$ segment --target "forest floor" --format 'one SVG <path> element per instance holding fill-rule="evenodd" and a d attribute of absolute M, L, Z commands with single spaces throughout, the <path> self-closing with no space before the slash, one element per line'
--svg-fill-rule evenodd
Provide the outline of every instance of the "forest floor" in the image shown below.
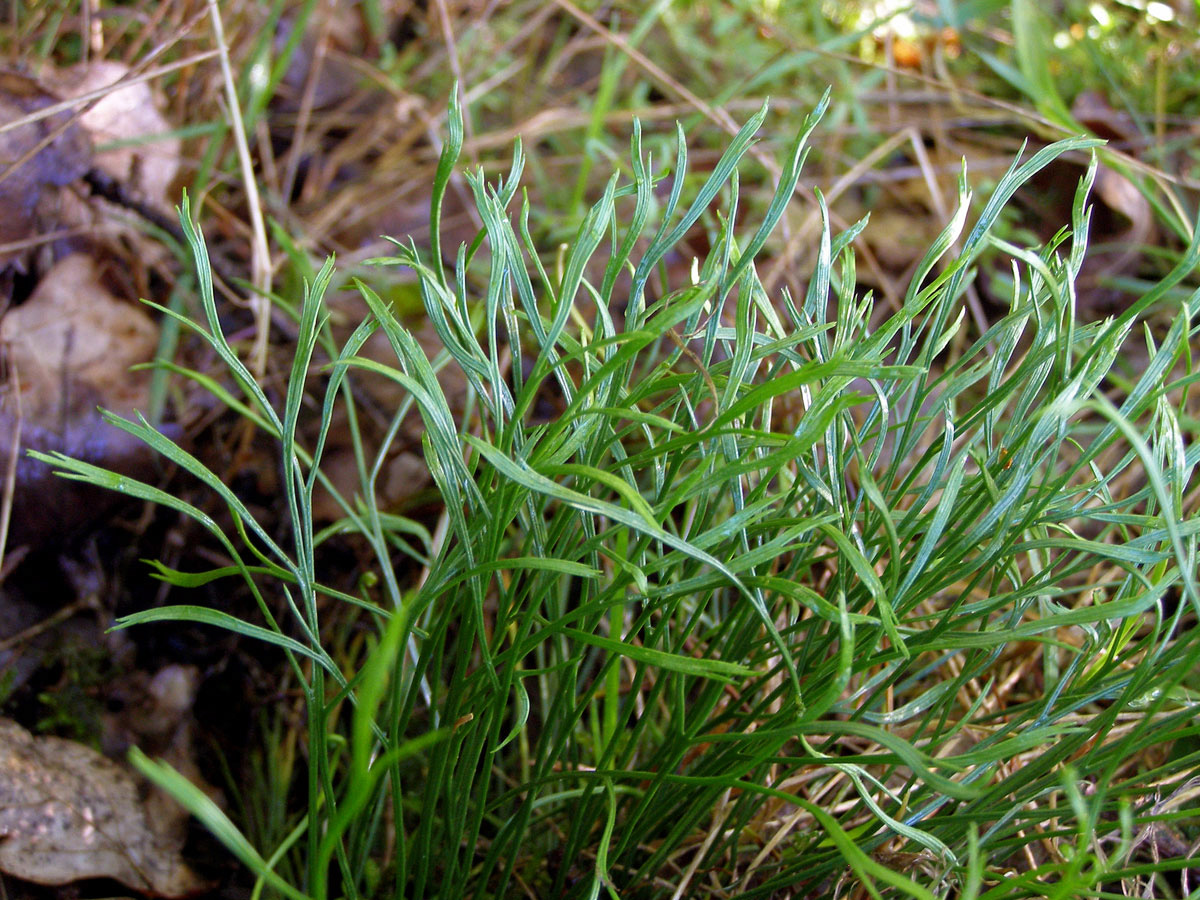
<path fill-rule="evenodd" d="M 1153 292 L 1102 391 L 1120 407 L 1200 280 L 1188 267 L 1200 181 L 1196 10 L 1189 4 L 1023 3 L 775 3 L 372 0 L 360 3 L 59 0 L 0 4 L 0 148 L 0 282 L 0 700 L 8 742 L 0 746 L 0 868 L 7 897 L 251 896 L 255 877 L 164 792 L 122 767 L 132 746 L 181 770 L 268 856 L 304 818 L 311 743 L 311 672 L 269 643 L 197 616 L 112 629 L 118 619 L 173 605 L 208 608 L 248 623 L 290 615 L 287 590 L 171 576 L 235 564 L 212 530 L 234 535 L 246 521 L 183 460 L 166 458 L 100 413 L 143 417 L 231 491 L 260 532 L 246 545 L 293 547 L 288 460 L 269 424 L 238 387 L 219 350 L 172 315 L 206 322 L 202 283 L 178 210 L 184 190 L 212 262 L 215 320 L 268 404 L 283 413 L 305 325 L 302 298 L 328 256 L 337 258 L 311 381 L 325 385 L 330 361 L 368 313 L 356 277 L 384 299 L 432 359 L 443 346 L 413 270 L 370 264 L 410 243 L 431 260 L 431 190 L 441 183 L 440 256 L 448 272 L 487 225 L 466 172 L 503 176 L 521 139 L 529 233 L 546 271 L 561 279 L 582 225 L 614 170 L 631 184 L 630 143 L 635 121 L 656 172 L 675 159 L 676 122 L 687 138 L 690 193 L 712 174 L 741 127 L 770 98 L 769 110 L 739 170 L 731 226 L 748 236 L 768 213 L 795 134 L 829 88 L 829 108 L 808 140 L 809 157 L 754 265 L 766 296 L 804 298 L 821 260 L 824 207 L 834 236 L 870 216 L 854 240 L 856 296 L 873 295 L 872 328 L 905 308 L 911 282 L 969 190 L 967 230 L 1014 161 L 1077 134 L 1101 138 L 1086 255 L 1070 289 L 1073 320 L 1081 330 L 1119 315 Z M 403 524 L 391 537 L 399 593 L 420 591 L 435 556 L 405 550 L 450 529 L 438 475 L 429 471 L 425 420 L 393 418 L 406 393 L 394 380 L 363 378 L 356 411 L 320 418 L 321 390 L 303 396 L 299 445 L 311 449 L 326 425 L 322 475 L 309 509 L 320 581 L 352 599 L 374 596 L 377 549 L 345 529 L 346 499 L 360 493 L 361 458 L 379 456 L 372 505 Z M 963 354 L 1011 311 L 1011 247 L 1042 247 L 1071 225 L 1092 150 L 1069 150 L 1019 184 L 962 290 L 962 321 L 946 352 Z M 1150 862 L 1138 889 L 1183 892 L 1199 830 L 1190 808 L 1195 735 L 1183 725 L 1170 742 L 1144 741 L 1120 771 L 1150 772 L 1139 800 L 1158 796 Z M 324 598 L 319 638 L 332 670 L 353 677 L 376 638 L 369 607 Z M 722 217 L 708 214 L 688 227 L 655 269 L 655 284 L 686 284 L 719 246 Z M 62 477 L 26 451 L 61 452 L 164 491 L 174 507 Z M 1052 675 L 1040 638 L 1007 647 L 1001 677 L 1016 706 L 1042 696 Z M 54 805 L 64 790 L 130 829 L 119 852 L 92 853 L 92 819 Z M 912 843 L 901 853 L 874 848 L 868 862 L 919 880 L 940 870 Z M 460 424 L 480 400 L 469 371 L 446 367 L 438 382 Z M 1193 448 L 1200 417 L 1184 376 L 1171 400 L 1180 448 Z M 439 175 L 456 90 L 463 116 L 459 169 Z M 530 405 L 531 422 L 554 423 L 569 399 L 547 388 Z M 1138 460 L 1105 485 L 1112 496 L 1143 490 L 1147 477 Z M 867 896 L 830 875 L 794 896 Z M 546 884 L 575 884 L 591 866 L 550 861 Z M 1040 871 L 1047 859 L 1014 839 L 1011 871 Z M 685 862 L 627 896 L 688 883 Z M 1196 488 L 1179 484 L 1178 521 L 1195 524 Z M 660 177 L 648 202 L 668 205 L 670 182 Z M 716 868 L 689 889 L 718 895 Z M 776 399 L 779 417 L 802 402 L 800 390 Z M 679 349 L 701 372 L 699 339 L 684 346 Z M 1186 609 L 1186 578 L 1165 592 Z M 813 582 L 838 578 L 838 566 L 821 564 Z M 371 342 L 364 353 L 379 364 L 388 348 Z M 1195 613 L 1185 612 L 1174 635 L 1194 629 Z M 582 276 L 598 286 L 606 273 L 593 264 Z"/>

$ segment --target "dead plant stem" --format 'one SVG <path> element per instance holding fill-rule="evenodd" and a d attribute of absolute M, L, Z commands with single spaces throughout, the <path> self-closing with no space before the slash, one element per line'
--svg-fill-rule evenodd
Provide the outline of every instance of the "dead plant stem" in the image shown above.
<path fill-rule="evenodd" d="M 253 292 L 250 302 L 255 313 L 256 333 L 250 363 L 250 370 L 261 383 L 265 375 L 270 324 L 271 267 L 269 247 L 262 210 L 261 201 L 247 139 L 239 100 L 230 62 L 226 40 L 217 0 L 207 0 L 224 81 L 227 109 L 238 155 L 247 197 L 247 207 L 252 233 L 251 256 L 251 280 Z"/>

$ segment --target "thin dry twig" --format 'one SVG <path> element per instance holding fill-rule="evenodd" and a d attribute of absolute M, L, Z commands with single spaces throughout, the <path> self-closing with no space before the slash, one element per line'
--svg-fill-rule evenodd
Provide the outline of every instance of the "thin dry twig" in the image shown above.
<path fill-rule="evenodd" d="M 23 418 L 20 396 L 21 395 L 16 360 L 9 359 L 9 379 L 15 410 L 13 427 L 7 455 L 3 491 L 0 495 L 0 573 L 4 570 L 5 556 L 12 509 L 14 503 L 17 467 Z"/>
<path fill-rule="evenodd" d="M 450 68 L 455 80 L 460 106 L 464 110 L 463 123 L 465 136 L 469 138 L 473 136 L 473 128 L 471 116 L 465 113 L 468 109 L 465 100 L 466 88 L 452 22 L 449 11 L 444 0 L 436 0 L 439 22 L 447 52 Z"/>
<path fill-rule="evenodd" d="M 671 900 L 678 900 L 686 895 L 688 887 L 699 868 L 700 864 L 705 858 L 709 849 L 715 841 L 723 832 L 724 824 L 733 808 L 729 801 L 733 790 L 727 788 L 722 794 L 716 805 L 712 822 L 701 846 L 697 848 L 690 863 L 680 879 Z"/>
<path fill-rule="evenodd" d="M 302 160 L 305 156 L 309 129 L 313 112 L 317 89 L 328 54 L 332 21 L 332 13 L 320 17 L 319 28 L 312 55 L 312 62 L 304 84 L 290 146 L 288 150 L 282 182 L 276 179 L 280 197 L 289 197 L 293 195 Z M 259 145 L 265 150 L 270 149 L 270 140 L 260 140 Z M 268 123 L 261 121 L 257 124 L 266 132 Z"/>
<path fill-rule="evenodd" d="M 262 381 L 266 371 L 270 321 L 271 268 L 269 247 L 258 187 L 229 56 L 223 25 L 216 0 L 207 0 L 220 61 L 230 122 L 241 167 L 252 233 L 251 252 L 251 282 L 254 290 L 250 302 L 254 310 L 257 330 L 249 368 L 258 380 Z"/>
<path fill-rule="evenodd" d="M 194 54 L 184 59 L 148 70 L 137 75 L 130 75 L 103 87 L 60 102 L 49 105 L 12 121 L 0 125 L 0 134 L 56 115 L 60 113 L 77 110 L 83 105 L 92 104 L 119 89 L 153 80 L 175 71 L 193 66 L 218 56 L 218 51 L 213 50 Z"/>
<path fill-rule="evenodd" d="M 25 643 L 85 610 L 98 608 L 98 602 L 95 595 L 87 595 L 61 608 L 46 618 L 26 628 L 4 640 L 0 641 L 0 652 L 4 652 Z"/>

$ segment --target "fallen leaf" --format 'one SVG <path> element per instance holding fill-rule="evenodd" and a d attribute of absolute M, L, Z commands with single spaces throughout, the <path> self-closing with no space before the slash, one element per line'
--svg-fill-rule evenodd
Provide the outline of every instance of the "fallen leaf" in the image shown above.
<path fill-rule="evenodd" d="M 177 844 L 161 837 L 150 828 L 132 776 L 117 764 L 81 744 L 54 737 L 35 737 L 15 723 L 0 718 L 0 850 L 0 871 L 26 880 L 49 885 L 60 885 L 87 878 L 112 878 L 143 894 L 168 898 L 184 897 L 204 889 L 207 885 L 182 861 Z"/>
<path fill-rule="evenodd" d="M 97 264 L 88 255 L 76 254 L 66 257 L 46 274 L 29 300 L 0 317 L 0 360 L 16 371 L 20 402 L 21 449 L 57 450 L 130 475 L 151 466 L 151 456 L 142 444 L 101 419 L 98 406 L 126 416 L 148 408 L 150 372 L 129 372 L 131 366 L 152 360 L 157 345 L 158 327 L 141 308 L 116 297 L 103 286 Z M 49 467 L 22 454 L 19 458 L 10 537 L 13 545 L 61 539 L 78 526 L 102 514 L 118 496 L 105 497 L 79 483 L 51 477 Z M 12 435 L 18 420 L 16 398 L 0 392 L 0 434 Z"/>
<path fill-rule="evenodd" d="M 8 311 L 0 323 L 0 336 L 10 361 L 17 366 L 25 420 L 39 426 L 70 429 L 74 419 L 99 405 L 125 413 L 145 407 L 150 374 L 129 372 L 130 366 L 152 359 L 157 344 L 158 327 L 142 309 L 113 295 L 103 285 L 97 263 L 85 254 L 72 254 L 49 270 L 27 302 Z"/>
<path fill-rule="evenodd" d="M 112 89 L 82 113 L 78 122 L 88 133 L 97 150 L 94 156 L 94 165 L 128 188 L 151 205 L 165 212 L 170 212 L 176 199 L 172 187 L 180 171 L 181 140 L 170 135 L 171 126 L 158 109 L 155 95 L 149 83 L 117 84 L 131 72 L 124 64 L 112 61 L 95 61 L 63 70 L 46 72 L 45 81 L 68 99 L 108 88 Z"/>
<path fill-rule="evenodd" d="M 45 118 L 29 121 L 31 115 L 59 102 L 59 98 L 32 79 L 10 72 L 0 71 L 0 125 L 9 127 L 0 133 L 0 244 L 8 245 L 26 241 L 56 226 L 52 206 L 53 192 L 81 177 L 91 166 L 91 145 L 86 131 L 71 119 L 71 114 L 65 111 Z M 13 265 L 24 270 L 27 248 L 11 247 L 0 252 L 0 266 Z"/>

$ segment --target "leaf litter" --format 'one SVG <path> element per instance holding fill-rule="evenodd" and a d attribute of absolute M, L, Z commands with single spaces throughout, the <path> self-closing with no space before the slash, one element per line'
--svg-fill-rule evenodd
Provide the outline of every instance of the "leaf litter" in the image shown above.
<path fill-rule="evenodd" d="M 11 720 L 0 720 L 0 872 L 45 885 L 60 885 L 87 878 L 112 878 L 145 895 L 168 898 L 184 897 L 205 889 L 206 883 L 181 860 L 179 840 L 164 835 L 152 824 L 133 777 L 119 765 L 84 745 L 56 737 L 35 737 Z"/>
<path fill-rule="evenodd" d="M 60 99 L 32 79 L 12 72 L 0 72 L 0 246 L 0 267 L 12 266 L 23 272 L 27 267 L 28 244 L 53 227 L 59 189 L 82 177 L 92 164 L 92 145 L 87 132 L 65 111 L 39 118 L 36 114 L 59 103 Z"/>
<path fill-rule="evenodd" d="M 98 407 L 126 416 L 149 411 L 151 374 L 130 369 L 153 359 L 159 342 L 159 326 L 134 299 L 147 294 L 148 268 L 167 265 L 169 253 L 119 206 L 102 199 L 93 185 L 100 179 L 156 221 L 165 217 L 180 168 L 181 143 L 158 108 L 158 98 L 146 82 L 126 83 L 130 67 L 109 60 L 63 68 L 45 67 L 37 79 L 0 71 L 0 244 L 0 270 L 9 270 L 0 299 L 0 431 L 6 451 L 19 442 L 13 468 L 13 512 L 8 543 L 17 548 L 54 542 L 92 522 L 114 505 L 112 499 L 50 477 L 48 467 L 24 456 L 24 450 L 63 451 L 129 474 L 145 474 L 150 459 L 144 447 L 101 419 Z M 28 298 L 13 297 L 11 272 L 29 273 L 33 282 Z M 44 113 L 73 98 L 77 109 Z"/>

